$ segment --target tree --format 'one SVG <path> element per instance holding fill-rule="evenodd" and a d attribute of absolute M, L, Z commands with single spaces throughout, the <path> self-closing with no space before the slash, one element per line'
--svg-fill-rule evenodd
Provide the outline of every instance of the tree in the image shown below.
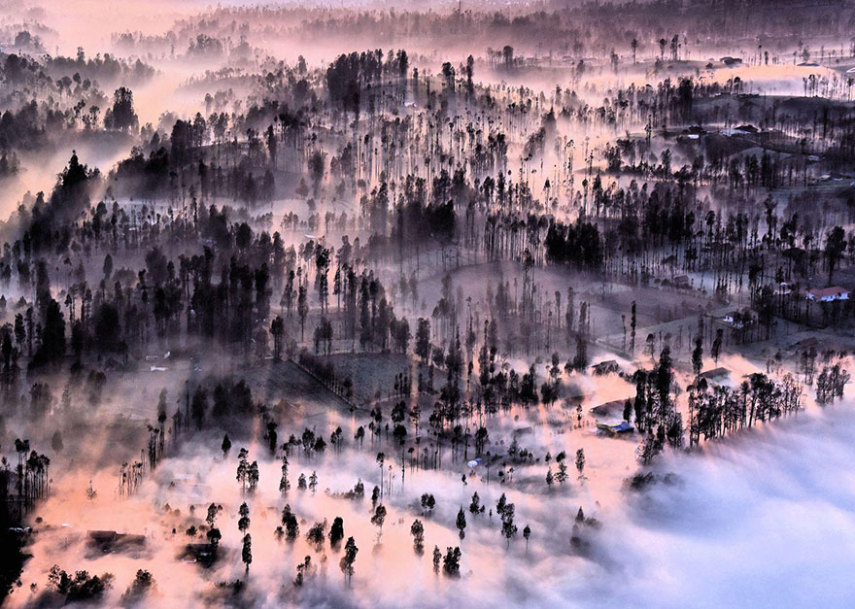
<path fill-rule="evenodd" d="M 282 524 L 285 528 L 286 538 L 292 542 L 299 536 L 299 526 L 298 521 L 295 515 L 291 510 L 290 505 L 286 504 L 283 509 L 281 520 Z"/>
<path fill-rule="evenodd" d="M 195 423 L 197 431 L 201 431 L 202 427 L 208 407 L 207 393 L 200 385 L 194 393 L 191 405 L 191 415 Z"/>
<path fill-rule="evenodd" d="M 459 547 L 448 547 L 445 555 L 443 559 L 443 571 L 446 576 L 456 578 L 460 576 L 460 565 L 461 551 Z"/>
<path fill-rule="evenodd" d="M 380 497 L 382 498 L 383 494 L 384 476 L 383 468 L 385 460 L 385 454 L 382 452 L 378 452 L 376 459 L 376 462 L 378 466 L 380 475 Z"/>
<path fill-rule="evenodd" d="M 273 337 L 273 343 L 274 347 L 273 352 L 274 361 L 281 361 L 282 344 L 284 333 L 284 321 L 281 316 L 277 315 L 271 323 L 271 334 Z"/>
<path fill-rule="evenodd" d="M 315 548 L 316 552 L 321 552 L 325 537 L 326 519 L 325 521 L 315 523 L 308 531 L 306 535 L 306 541 Z"/>
<path fill-rule="evenodd" d="M 308 159 L 309 172 L 312 179 L 314 196 L 317 196 L 325 171 L 326 157 L 326 153 L 320 150 L 315 150 Z"/>
<path fill-rule="evenodd" d="M 508 548 L 509 548 L 510 542 L 516 535 L 518 530 L 517 527 L 514 523 L 515 507 L 513 503 L 506 504 L 501 512 L 502 524 L 502 534 L 506 539 Z"/>
<path fill-rule="evenodd" d="M 301 587 L 303 584 L 306 576 L 310 574 L 311 568 L 311 557 L 307 555 L 302 562 L 297 564 L 297 575 L 293 584 L 297 587 Z"/>
<path fill-rule="evenodd" d="M 248 573 L 250 565 L 252 563 L 251 536 L 248 532 L 243 538 L 242 543 L 242 561 L 246 567 L 246 572 Z"/>
<path fill-rule="evenodd" d="M 703 355 L 702 340 L 701 336 L 695 337 L 695 347 L 692 353 L 692 364 L 694 373 L 696 376 L 700 374 L 703 366 Z"/>
<path fill-rule="evenodd" d="M 476 515 L 483 512 L 484 507 L 480 505 L 480 498 L 477 492 L 474 492 L 472 498 L 469 508 L 470 513 Z"/>
<path fill-rule="evenodd" d="M 415 343 L 415 352 L 421 359 L 423 364 L 427 361 L 430 354 L 430 320 L 423 318 L 419 318 L 417 327 Z"/>
<path fill-rule="evenodd" d="M 221 446 L 224 460 L 228 455 L 232 444 L 227 433 L 224 436 Z"/>
<path fill-rule="evenodd" d="M 72 576 L 55 564 L 50 570 L 48 580 L 51 585 L 60 595 L 65 596 L 65 603 L 83 602 L 101 598 L 107 590 L 111 588 L 114 577 L 111 573 L 105 573 L 100 576 L 90 576 L 88 572 L 84 570 L 78 571 Z"/>
<path fill-rule="evenodd" d="M 439 546 L 435 546 L 432 555 L 432 559 L 434 572 L 438 574 L 440 569 L 440 566 L 442 558 L 442 554 L 438 547 Z"/>
<path fill-rule="evenodd" d="M 345 576 L 346 581 L 352 579 L 354 571 L 353 565 L 355 561 L 358 550 L 353 537 L 349 537 L 345 545 L 344 555 L 340 561 L 340 567 Z"/>
<path fill-rule="evenodd" d="M 138 118 L 134 110 L 133 99 L 133 94 L 131 90 L 125 87 L 121 87 L 114 92 L 112 107 L 106 110 L 104 122 L 106 128 L 121 131 L 137 132 L 139 123 Z"/>
<path fill-rule="evenodd" d="M 634 356 L 635 351 L 636 339 L 637 319 L 636 312 L 636 302 L 632 300 L 631 309 L 631 319 L 630 326 L 631 330 L 630 355 Z"/>
<path fill-rule="evenodd" d="M 826 258 L 828 267 L 828 282 L 831 286 L 835 266 L 845 251 L 847 245 L 845 231 L 840 226 L 836 226 L 827 233 L 824 254 Z"/>
<path fill-rule="evenodd" d="M 507 499 L 505 493 L 502 493 L 496 505 L 496 513 L 500 516 L 502 516 L 507 505 Z"/>
<path fill-rule="evenodd" d="M 105 257 L 102 269 L 103 273 L 105 279 L 108 280 L 112 274 L 113 268 L 113 260 L 111 255 L 108 252 Z"/>
<path fill-rule="evenodd" d="M 509 70 L 513 67 L 514 61 L 514 51 L 513 47 L 509 45 L 505 45 L 502 50 L 502 56 L 504 63 L 505 69 Z"/>
<path fill-rule="evenodd" d="M 239 508 L 239 515 L 238 528 L 241 533 L 246 533 L 250 525 L 249 508 L 246 502 L 243 502 Z"/>
<path fill-rule="evenodd" d="M 257 487 L 259 480 L 259 469 L 257 461 L 253 461 L 249 466 L 247 474 L 248 488 L 249 493 L 254 493 Z"/>
<path fill-rule="evenodd" d="M 485 426 L 481 426 L 476 432 L 475 437 L 475 441 L 476 455 L 480 457 L 486 445 L 489 441 L 489 433 Z"/>
<path fill-rule="evenodd" d="M 344 537 L 343 520 L 342 518 L 337 516 L 334 520 L 329 533 L 330 547 L 337 550 L 340 545 L 341 541 Z"/>
<path fill-rule="evenodd" d="M 526 525 L 523 530 L 523 536 L 525 540 L 526 544 L 526 551 L 528 551 L 528 544 L 531 534 L 531 530 L 529 526 L 530 525 Z"/>
<path fill-rule="evenodd" d="M 711 348 L 711 355 L 717 365 L 721 349 L 723 336 L 723 330 L 720 328 L 716 330 L 716 335 Z"/>
<path fill-rule="evenodd" d="M 301 329 L 301 341 L 304 340 L 305 323 L 309 310 L 307 299 L 307 291 L 305 286 L 301 284 L 298 290 L 298 314 L 300 319 Z"/>
<path fill-rule="evenodd" d="M 586 461 L 584 450 L 585 449 L 579 448 L 576 453 L 576 459 L 575 463 L 580 479 L 583 477 L 583 473 Z"/>
<path fill-rule="evenodd" d="M 558 464 L 558 472 L 554 478 L 562 485 L 568 478 L 566 461 L 566 455 L 564 451 L 561 451 L 556 457 L 556 461 Z"/>
<path fill-rule="evenodd" d="M 387 512 L 385 507 L 381 504 L 376 507 L 376 508 L 371 518 L 371 523 L 379 528 L 379 534 L 378 532 L 377 542 L 379 543 L 382 537 L 382 530 L 385 519 Z"/>
<path fill-rule="evenodd" d="M 419 519 L 416 519 L 411 526 L 410 530 L 413 540 L 414 551 L 417 555 L 421 555 L 424 550 L 424 527 L 422 523 Z"/>
<path fill-rule="evenodd" d="M 290 488 L 290 483 L 288 479 L 288 470 L 289 464 L 287 454 L 283 454 L 282 458 L 281 473 L 279 488 L 280 491 L 283 495 L 287 493 Z"/>
<path fill-rule="evenodd" d="M 32 364 L 36 366 L 62 361 L 66 351 L 65 322 L 58 302 L 51 298 L 47 303 L 39 348 L 33 357 Z"/>
<path fill-rule="evenodd" d="M 236 480 L 241 483 L 241 487 L 242 493 L 246 491 L 247 482 L 249 473 L 248 452 L 245 448 L 241 448 L 238 457 L 239 462 L 236 471 Z"/>
<path fill-rule="evenodd" d="M 127 601 L 132 603 L 137 602 L 143 598 L 149 590 L 151 590 L 155 585 L 154 579 L 149 571 L 140 569 L 136 573 L 134 580 L 131 585 L 122 597 L 124 601 Z"/>
<path fill-rule="evenodd" d="M 456 525 L 459 531 L 459 536 L 462 541 L 465 537 L 466 519 L 464 511 L 462 507 L 460 507 L 457 517 L 456 521 Z"/>

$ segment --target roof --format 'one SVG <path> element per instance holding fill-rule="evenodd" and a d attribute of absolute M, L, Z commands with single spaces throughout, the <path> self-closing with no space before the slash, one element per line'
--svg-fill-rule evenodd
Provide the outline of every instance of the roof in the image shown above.
<path fill-rule="evenodd" d="M 601 374 L 611 372 L 616 372 L 620 371 L 620 367 L 619 363 L 615 360 L 606 360 L 592 365 L 591 368 L 597 373 Z"/>
<path fill-rule="evenodd" d="M 630 432 L 634 430 L 633 426 L 624 420 L 619 423 L 615 424 L 611 424 L 601 423 L 597 424 L 597 428 L 610 434 L 611 435 L 615 435 Z"/>
<path fill-rule="evenodd" d="M 808 290 L 808 294 L 818 298 L 833 297 L 840 296 L 844 294 L 848 295 L 849 291 L 839 286 L 830 286 L 832 287 L 820 288 L 816 288 Z"/>
<path fill-rule="evenodd" d="M 627 400 L 631 401 L 630 398 L 615 400 L 590 408 L 590 412 L 597 417 L 622 416 L 624 407 Z"/>
<path fill-rule="evenodd" d="M 702 372 L 699 376 L 706 379 L 711 379 L 720 377 L 729 376 L 730 372 L 727 368 L 721 367 L 716 368 Z"/>
<path fill-rule="evenodd" d="M 814 336 L 809 336 L 791 345 L 790 349 L 805 349 L 813 347 L 818 347 L 819 343 L 818 339 Z"/>
<path fill-rule="evenodd" d="M 605 360 L 594 364 L 595 367 L 600 366 L 617 366 L 619 365 L 617 361 L 613 359 L 609 360 Z"/>

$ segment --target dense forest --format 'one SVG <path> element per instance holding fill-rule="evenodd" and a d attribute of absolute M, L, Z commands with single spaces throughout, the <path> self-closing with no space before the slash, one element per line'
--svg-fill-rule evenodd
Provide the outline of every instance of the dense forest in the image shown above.
<path fill-rule="evenodd" d="M 851 490 L 829 491 L 823 484 L 851 454 L 850 372 L 855 341 L 855 198 L 854 5 L 849 2 L 655 2 L 363 7 L 159 5 L 147 19 L 130 8 L 106 9 L 99 0 L 59 7 L 31 1 L 0 8 L 0 569 L 1 593 L 9 607 L 173 605 L 178 606 L 557 606 L 578 598 L 581 606 L 686 606 L 712 571 L 724 589 L 742 566 L 769 591 L 754 605 L 741 582 L 734 599 L 715 592 L 708 602 L 732 606 L 782 606 L 782 588 L 762 564 L 764 541 L 752 535 L 744 549 L 730 536 L 780 507 L 764 536 L 788 529 L 794 544 L 807 543 L 774 497 L 816 507 L 840 528 L 814 541 L 845 543 L 855 529 L 839 515 L 852 500 Z M 836 547 L 818 564 L 833 585 L 844 581 Z M 703 555 L 716 534 L 722 537 L 721 557 L 682 564 L 683 553 Z M 596 581 L 626 572 L 627 591 L 604 592 Z M 657 601 L 667 571 L 689 583 Z M 115 10 L 128 29 L 102 23 L 97 10 Z M 791 472 L 814 479 L 810 499 Z M 834 607 L 852 600 L 846 591 L 826 597 Z"/>

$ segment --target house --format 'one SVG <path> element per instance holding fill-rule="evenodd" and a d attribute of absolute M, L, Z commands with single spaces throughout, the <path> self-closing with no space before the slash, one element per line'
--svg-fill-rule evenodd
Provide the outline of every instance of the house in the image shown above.
<path fill-rule="evenodd" d="M 828 302 L 848 300 L 849 298 L 849 291 L 839 286 L 832 286 L 825 288 L 815 288 L 807 291 L 806 296 L 808 300 L 818 302 Z"/>
<path fill-rule="evenodd" d="M 189 543 L 184 546 L 183 551 L 179 554 L 178 558 L 188 562 L 199 563 L 206 566 L 213 564 L 216 558 L 217 548 L 209 543 Z"/>
<path fill-rule="evenodd" d="M 602 431 L 613 437 L 623 434 L 632 432 L 635 428 L 626 421 L 622 421 L 616 424 L 600 423 L 597 424 L 597 429 Z"/>
<path fill-rule="evenodd" d="M 793 291 L 793 287 L 791 283 L 785 282 L 779 282 L 778 286 L 776 291 L 778 295 L 783 296 L 791 294 Z"/>
<path fill-rule="evenodd" d="M 691 287 L 690 278 L 686 275 L 680 275 L 673 278 L 673 286 L 680 288 L 687 288 Z"/>
<path fill-rule="evenodd" d="M 722 321 L 727 324 L 738 330 L 754 323 L 754 315 L 750 310 L 746 309 L 742 311 L 736 310 L 729 312 L 722 316 Z"/>
<path fill-rule="evenodd" d="M 613 400 L 589 409 L 591 414 L 598 418 L 614 418 L 623 417 L 624 408 L 627 401 L 632 401 L 628 399 Z"/>
<path fill-rule="evenodd" d="M 817 350 L 821 347 L 820 343 L 816 337 L 810 336 L 790 345 L 789 349 L 795 351 L 804 351 Z"/>
<path fill-rule="evenodd" d="M 735 130 L 744 134 L 755 134 L 759 133 L 759 129 L 753 125 L 749 124 L 743 124 L 736 127 Z"/>
<path fill-rule="evenodd" d="M 698 375 L 700 379 L 704 379 L 709 383 L 720 384 L 730 378 L 730 371 L 726 368 L 722 367 L 718 367 L 710 370 L 705 371 Z"/>
<path fill-rule="evenodd" d="M 142 550 L 146 543 L 146 539 L 144 535 L 140 535 L 120 533 L 112 530 L 90 530 L 88 533 L 90 547 L 94 548 L 104 554 L 110 553 L 137 552 Z"/>
<path fill-rule="evenodd" d="M 703 135 L 707 133 L 702 127 L 698 126 L 693 126 L 683 131 L 683 133 L 688 139 L 693 140 L 698 140 Z"/>
<path fill-rule="evenodd" d="M 614 373 L 620 373 L 620 367 L 617 361 L 613 360 L 606 360 L 593 365 L 591 367 L 595 375 L 601 376 Z"/>

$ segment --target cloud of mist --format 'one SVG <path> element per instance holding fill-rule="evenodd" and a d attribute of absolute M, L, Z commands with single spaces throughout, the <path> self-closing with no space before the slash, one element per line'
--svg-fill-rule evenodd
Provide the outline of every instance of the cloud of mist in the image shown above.
<path fill-rule="evenodd" d="M 243 499 L 250 503 L 254 558 L 244 592 L 232 601 L 243 607 L 271 607 L 289 603 L 354 607 L 532 606 L 631 607 L 811 606 L 820 595 L 829 607 L 850 607 L 855 594 L 847 585 L 855 543 L 855 480 L 851 472 L 855 415 L 848 403 L 809 412 L 708 445 L 698 454 L 668 454 L 656 468 L 661 481 L 642 492 L 625 490 L 635 443 L 597 437 L 582 429 L 550 437 L 548 430 L 519 436 L 521 444 L 540 453 L 584 446 L 588 457 L 587 482 L 546 490 L 543 463 L 518 467 L 511 486 L 483 480 L 485 471 L 460 483 L 466 465 L 445 463 L 446 471 L 407 471 L 402 487 L 399 460 L 387 447 L 387 464 L 393 465 L 391 490 L 384 502 L 389 511 L 380 546 L 374 546 L 378 529 L 370 524 L 370 491 L 379 481 L 373 450 L 350 448 L 310 459 L 292 454 L 290 470 L 291 490 L 285 499 L 278 493 L 279 465 L 258 442 L 236 442 L 229 457 L 223 462 L 214 431 L 188 443 L 161 465 L 132 498 L 117 496 L 118 478 L 113 468 L 90 472 L 77 463 L 74 471 L 56 471 L 52 496 L 37 512 L 42 517 L 20 587 L 9 598 L 9 607 L 36 605 L 52 564 L 117 576 L 107 604 L 117 602 L 138 568 L 150 569 L 158 585 L 145 604 L 191 606 L 232 598 L 215 584 L 244 578 L 236 511 Z M 224 506 L 217 524 L 223 534 L 221 559 L 209 570 L 178 560 L 188 526 L 201 524 L 210 501 Z M 326 545 L 322 556 L 309 547 L 304 536 L 311 524 L 343 516 L 346 536 L 354 535 L 360 551 L 352 584 L 346 585 L 337 564 L 340 556 Z M 459 506 L 466 508 L 475 490 L 490 510 L 503 491 L 516 506 L 518 527 L 530 524 L 533 533 L 527 549 L 521 534 L 506 551 L 497 515 L 467 516 L 466 538 L 460 543 L 454 524 Z M 138 553 L 97 555 L 87 543 L 87 530 L 104 529 L 147 536 L 145 549 Z M 262 468 L 258 493 L 244 498 L 234 477 L 238 447 L 246 446 Z M 462 546 L 462 579 L 455 581 L 433 573 L 430 556 L 433 547 Z M 286 501 L 300 518 L 301 538 L 293 545 L 275 540 L 273 534 Z M 569 545 L 577 507 L 601 522 L 601 528 L 583 527 L 582 536 L 590 546 L 580 557 Z M 415 556 L 408 527 L 417 516 L 425 523 L 426 553 Z M 293 587 L 296 564 L 308 554 L 318 569 L 299 590 Z M 357 502 L 333 496 L 351 489 L 358 478 L 365 482 L 366 498 Z M 417 501 L 422 492 L 435 493 L 438 503 L 433 515 L 423 516 Z M 297 476 L 317 471 L 318 492 L 296 490 Z M 341 425 L 350 439 L 356 423 L 348 416 L 333 416 L 317 429 Z M 496 431 L 522 428 L 524 416 L 501 421 Z M 99 495 L 92 501 L 84 495 L 90 478 Z M 555 408 L 546 415 L 562 418 Z"/>

